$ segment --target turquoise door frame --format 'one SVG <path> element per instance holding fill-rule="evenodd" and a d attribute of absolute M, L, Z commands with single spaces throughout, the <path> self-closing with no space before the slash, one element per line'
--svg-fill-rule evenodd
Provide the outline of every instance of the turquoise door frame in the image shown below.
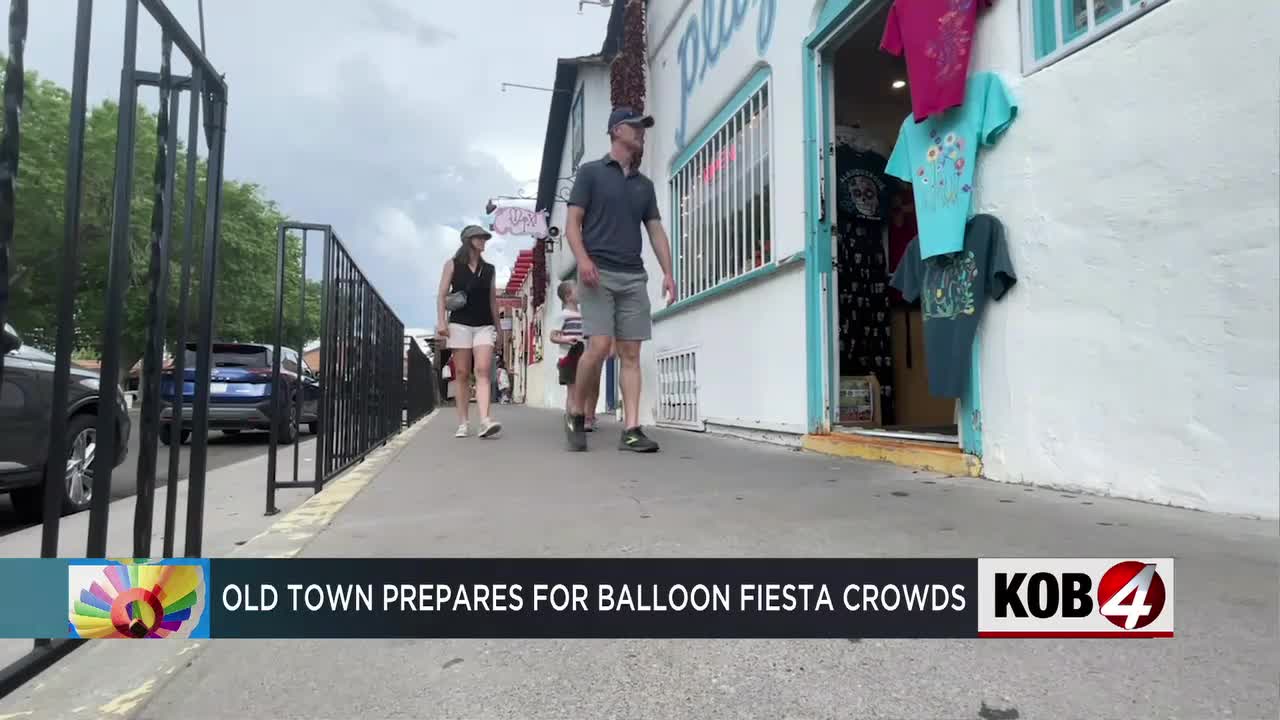
<path fill-rule="evenodd" d="M 832 189 L 826 179 L 832 177 L 834 168 L 828 150 L 833 137 L 831 125 L 832 71 L 827 60 L 836 47 L 871 14 L 888 4 L 889 0 L 827 0 L 803 48 L 804 98 L 806 198 L 806 367 L 808 426 L 811 433 L 829 433 L 832 424 L 838 390 L 838 367 L 835 362 L 835 293 L 828 291 L 835 278 L 832 260 L 833 209 L 830 202 Z M 962 448 L 968 453 L 980 457 L 982 453 L 981 420 L 980 345 L 975 339 L 969 387 L 961 401 L 959 423 Z"/>

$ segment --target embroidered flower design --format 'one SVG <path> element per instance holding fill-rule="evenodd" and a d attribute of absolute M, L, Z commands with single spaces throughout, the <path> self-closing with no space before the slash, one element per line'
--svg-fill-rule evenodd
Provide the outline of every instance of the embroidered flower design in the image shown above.
<path fill-rule="evenodd" d="M 934 63 L 936 80 L 940 83 L 946 83 L 958 76 L 963 77 L 967 65 L 972 37 L 970 28 L 976 11 L 975 0 L 949 0 L 947 11 L 938 18 L 936 33 L 926 49 L 926 54 Z"/>
<path fill-rule="evenodd" d="M 955 162 L 955 166 L 958 173 L 963 171 L 964 167 L 966 166 L 966 162 L 965 158 L 958 158 Z"/>
<path fill-rule="evenodd" d="M 955 133 L 948 133 L 945 138 L 945 145 L 956 145 L 957 139 Z"/>
<path fill-rule="evenodd" d="M 941 153 L 941 149 L 936 145 L 932 145 L 929 149 L 926 154 L 927 161 L 931 163 L 936 162 Z"/>

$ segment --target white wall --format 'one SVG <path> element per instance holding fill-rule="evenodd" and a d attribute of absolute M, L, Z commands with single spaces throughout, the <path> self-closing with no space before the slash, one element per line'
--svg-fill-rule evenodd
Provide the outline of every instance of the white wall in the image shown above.
<path fill-rule="evenodd" d="M 806 423 L 804 275 L 801 265 L 660 320 L 654 326 L 654 341 L 645 345 L 643 422 L 652 422 L 657 399 L 656 354 L 698 345 L 699 405 L 704 420 L 756 428 L 762 423 L 803 433 Z M 690 94 L 685 115 L 685 142 L 692 141 L 761 66 L 771 67 L 773 251 L 776 259 L 803 251 L 806 231 L 804 210 L 803 111 L 800 44 L 812 27 L 812 0 L 752 0 L 743 21 Z M 704 3 L 678 0 L 650 0 L 650 61 L 648 110 L 658 122 L 646 138 L 645 172 L 654 180 L 668 233 L 672 202 L 668 184 L 672 162 L 684 148 L 675 142 L 682 115 L 681 41 L 694 17 L 702 24 Z M 662 273 L 655 259 L 646 252 L 651 297 L 655 310 L 662 308 Z M 772 38 L 764 55 L 759 54 L 758 30 L 771 9 L 774 14 Z M 717 11 L 722 3 L 710 3 Z"/>
<path fill-rule="evenodd" d="M 1028 77 L 1021 77 L 1018 2 L 1000 2 L 985 16 L 979 35 L 973 70 L 996 69 L 1021 103 L 1019 117 L 996 149 L 979 160 L 977 208 L 1004 220 L 1019 284 L 1003 303 L 989 305 L 982 333 L 984 468 L 993 479 L 1060 486 L 1215 511 L 1278 516 L 1280 348 L 1277 290 L 1280 285 L 1277 78 L 1276 48 L 1280 46 L 1280 2 L 1172 0 L 1107 37 Z"/>
<path fill-rule="evenodd" d="M 562 277 L 574 269 L 575 263 L 564 233 L 567 210 L 566 202 L 556 200 L 550 212 L 550 225 L 561 229 L 555 251 L 548 264 L 548 287 L 543 316 L 543 362 L 531 367 L 530 372 L 539 374 L 539 392 L 530 394 L 527 403 L 539 407 L 564 407 L 566 399 L 566 389 L 560 385 L 556 362 L 560 356 L 560 347 L 549 340 L 554 322 L 563 307 L 556 291 Z M 608 66 L 603 64 L 580 64 L 578 72 L 578 82 L 574 92 L 574 99 L 579 89 L 583 90 L 584 152 L 580 164 L 597 159 L 608 153 L 607 120 L 611 110 Z M 570 178 L 574 173 L 572 162 L 572 114 L 565 130 L 565 140 L 558 178 Z M 607 401 L 606 386 L 607 375 L 602 372 L 598 411 L 603 413 Z M 567 197 L 573 181 L 566 179 L 557 183 L 557 197 Z"/>
<path fill-rule="evenodd" d="M 1028 77 L 1022 75 L 1019 2 L 1007 0 L 983 13 L 971 71 L 998 71 L 1020 102 L 1019 116 L 1009 132 L 980 158 L 974 212 L 991 212 L 1005 223 L 1019 284 L 1004 301 L 988 305 L 982 336 L 984 468 L 992 479 L 1071 488 L 1215 511 L 1280 516 L 1280 310 L 1276 291 L 1280 286 L 1280 187 L 1276 47 L 1280 46 L 1280 3 L 1172 0 L 1099 41 Z M 646 348 L 646 389 L 656 387 L 651 356 L 664 349 L 700 346 L 700 398 L 704 416 L 805 424 L 803 275 L 789 272 L 663 320 Z M 754 45 L 760 2 L 691 95 L 685 136 L 692 139 L 761 62 L 773 70 L 775 243 L 780 256 L 803 249 L 804 203 L 801 49 L 821 2 L 779 3 L 771 48 L 760 58 Z M 703 2 L 651 0 L 650 110 L 659 123 L 649 136 L 645 171 L 654 179 L 664 215 L 672 206 L 666 184 L 681 112 L 680 38 Z M 660 302 L 660 273 L 650 257 L 651 297 Z"/>

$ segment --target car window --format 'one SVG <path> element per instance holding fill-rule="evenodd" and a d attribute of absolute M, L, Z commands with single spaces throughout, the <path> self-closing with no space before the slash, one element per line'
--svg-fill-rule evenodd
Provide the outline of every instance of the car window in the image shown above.
<path fill-rule="evenodd" d="M 246 347 L 233 351 L 216 351 L 211 354 L 212 363 L 214 367 L 238 367 L 261 368 L 270 367 L 270 355 L 268 349 L 264 347 L 256 349 Z M 185 354 L 185 366 L 193 369 L 196 364 L 196 354 L 194 350 L 188 349 Z"/>

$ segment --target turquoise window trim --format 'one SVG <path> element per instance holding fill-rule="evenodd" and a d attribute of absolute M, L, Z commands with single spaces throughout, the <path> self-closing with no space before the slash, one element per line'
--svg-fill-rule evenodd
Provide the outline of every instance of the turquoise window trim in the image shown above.
<path fill-rule="evenodd" d="M 1077 28 L 1073 0 L 1031 0 L 1032 16 L 1031 22 L 1034 59 L 1038 62 L 1078 40 L 1089 33 L 1087 22 Z M 1115 28 L 1103 28 L 1125 14 L 1126 5 L 1120 0 L 1113 0 L 1106 10 L 1095 15 L 1093 36 L 1098 39 Z M 1059 14 L 1063 30 L 1062 45 L 1057 44 L 1055 14 Z M 1158 5 L 1166 0 L 1156 0 L 1139 12 L 1130 11 L 1129 20 Z M 1135 4 L 1139 0 L 1130 0 Z"/>
<path fill-rule="evenodd" d="M 722 108 L 712 120 L 705 124 L 700 132 L 677 154 L 670 167 L 669 177 L 675 176 L 730 119 L 747 103 L 754 94 L 770 80 L 772 73 L 771 66 L 763 65 L 757 67 L 733 96 Z M 772 92 L 768 102 L 773 103 Z M 772 136 L 769 139 L 771 151 Z"/>
<path fill-rule="evenodd" d="M 711 288 L 698 293 L 652 313 L 652 320 L 656 323 L 696 306 L 775 276 L 786 270 L 803 264 L 805 260 L 804 253 L 800 252 L 740 275 Z"/>
<path fill-rule="evenodd" d="M 674 178 L 703 148 L 710 139 L 731 120 L 772 77 L 772 68 L 767 65 L 759 65 L 748 77 L 733 96 L 672 161 L 668 175 L 669 179 Z M 683 280 L 683 264 L 679 261 L 681 249 L 680 244 L 681 230 L 677 194 L 668 180 L 667 186 L 672 230 L 670 240 L 672 247 L 673 273 L 678 288 Z M 689 298 L 691 300 L 707 293 L 717 291 L 718 285 Z M 766 140 L 772 158 L 772 130 Z M 769 188 L 773 188 L 772 179 L 772 159 L 770 169 Z M 687 300 L 683 300 L 664 310 L 671 310 Z M 760 270 L 754 270 L 738 277 L 746 277 Z M 772 108 L 773 98 L 771 92 L 768 101 Z M 655 314 L 655 319 L 666 316 Z"/>

